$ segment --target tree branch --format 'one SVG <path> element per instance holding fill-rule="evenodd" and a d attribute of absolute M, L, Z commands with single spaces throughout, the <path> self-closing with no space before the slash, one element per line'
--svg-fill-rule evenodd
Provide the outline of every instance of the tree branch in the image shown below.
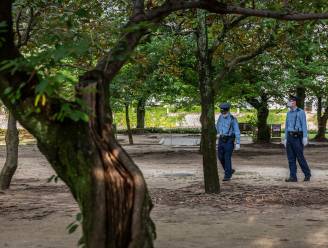
<path fill-rule="evenodd" d="M 213 13 L 224 14 L 235 14 L 249 16 L 263 17 L 276 19 L 283 20 L 293 20 L 300 21 L 305 20 L 324 19 L 328 19 L 328 13 L 288 13 L 283 9 L 280 11 L 274 11 L 262 9 L 248 8 L 232 5 L 228 5 L 218 1 L 214 0 L 173 0 L 167 0 L 164 4 L 158 7 L 152 9 L 146 12 L 145 20 L 154 20 L 163 18 L 167 16 L 173 12 L 180 10 L 192 9 L 197 8 L 201 8 Z"/>
<path fill-rule="evenodd" d="M 223 80 L 226 75 L 238 65 L 246 61 L 248 61 L 263 53 L 265 50 L 276 45 L 274 41 L 274 31 L 273 31 L 267 41 L 262 45 L 252 52 L 247 54 L 243 55 L 237 57 L 231 61 L 225 66 L 224 67 L 221 72 L 217 77 L 215 77 L 213 81 L 214 81 L 213 86 L 214 84 L 214 90 L 217 91 L 219 87 L 220 82 Z"/>
<path fill-rule="evenodd" d="M 224 23 L 224 26 L 222 30 L 218 36 L 216 40 L 213 44 L 209 50 L 209 54 L 210 60 L 217 49 L 223 41 L 226 36 L 228 32 L 238 25 L 241 21 L 247 18 L 247 16 L 240 16 L 238 17 L 237 17 L 231 22 L 227 24 Z"/>

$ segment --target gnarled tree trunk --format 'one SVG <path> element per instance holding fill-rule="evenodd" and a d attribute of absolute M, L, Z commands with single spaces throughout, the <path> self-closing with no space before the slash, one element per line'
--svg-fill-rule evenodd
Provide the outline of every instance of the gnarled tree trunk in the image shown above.
<path fill-rule="evenodd" d="M 89 123 L 66 121 L 65 125 L 61 125 L 56 132 L 49 133 L 47 139 L 38 140 L 39 148 L 55 169 L 58 174 L 70 188 L 81 209 L 83 220 L 83 228 L 84 242 L 88 248 L 94 248 L 153 247 L 153 241 L 155 237 L 154 225 L 149 216 L 152 207 L 152 203 L 142 173 L 132 160 L 116 141 L 113 133 L 110 107 L 104 103 L 104 92 L 108 91 L 108 87 L 104 87 L 103 80 L 85 77 L 79 87 L 87 90 L 80 92 L 98 92 L 96 93 L 84 93 L 82 97 L 91 110 Z"/>
<path fill-rule="evenodd" d="M 197 38 L 199 65 L 198 71 L 199 73 L 199 86 L 201 97 L 201 106 L 202 110 L 201 115 L 201 147 L 203 158 L 203 167 L 205 187 L 205 193 L 219 193 L 220 188 L 217 164 L 216 149 L 216 137 L 215 122 L 214 99 L 214 90 L 211 81 L 211 72 L 208 50 L 208 41 L 206 21 L 206 12 L 202 10 L 197 10 L 198 22 L 198 27 Z"/>
<path fill-rule="evenodd" d="M 4 190 L 9 188 L 10 186 L 11 181 L 14 175 L 17 168 L 18 162 L 18 154 L 19 136 L 15 117 L 9 112 L 7 130 L 5 138 L 6 142 L 6 161 L 2 170 L 0 174 L 0 190 Z"/>

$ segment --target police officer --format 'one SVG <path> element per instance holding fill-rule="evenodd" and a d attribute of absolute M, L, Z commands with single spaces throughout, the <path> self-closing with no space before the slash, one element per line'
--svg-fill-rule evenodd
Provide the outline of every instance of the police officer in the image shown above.
<path fill-rule="evenodd" d="M 222 103 L 220 106 L 221 115 L 219 117 L 216 124 L 217 136 L 219 138 L 218 147 L 218 156 L 224 170 L 224 177 L 223 181 L 230 181 L 233 173 L 236 171 L 232 169 L 231 159 L 234 148 L 239 151 L 240 147 L 240 132 L 237 119 L 232 115 L 230 113 L 230 104 L 226 103 Z M 236 140 L 236 145 L 234 144 Z"/>
<path fill-rule="evenodd" d="M 297 173 L 296 158 L 305 176 L 303 181 L 310 181 L 311 176 L 311 172 L 303 153 L 304 148 L 308 143 L 308 139 L 307 124 L 305 112 L 301 109 L 297 107 L 297 102 L 299 98 L 291 95 L 287 104 L 290 109 L 287 114 L 286 118 L 285 129 L 285 134 L 284 145 L 287 151 L 288 162 L 289 164 L 290 174 L 289 178 L 284 181 L 289 182 L 297 182 Z"/>

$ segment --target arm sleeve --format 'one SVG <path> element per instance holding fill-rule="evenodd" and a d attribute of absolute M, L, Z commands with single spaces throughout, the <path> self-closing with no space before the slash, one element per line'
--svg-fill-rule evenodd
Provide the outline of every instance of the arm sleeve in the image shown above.
<path fill-rule="evenodd" d="M 303 133 L 303 137 L 308 137 L 307 123 L 306 116 L 305 112 L 303 111 L 302 110 L 301 121 L 302 129 Z"/>
<path fill-rule="evenodd" d="M 236 143 L 239 144 L 240 144 L 240 131 L 238 122 L 236 118 L 234 118 L 234 122 L 233 123 L 234 133 L 236 137 Z"/>
<path fill-rule="evenodd" d="M 216 127 L 215 125 L 216 129 L 217 134 L 219 134 L 219 123 L 220 117 L 219 117 L 216 123 Z"/>

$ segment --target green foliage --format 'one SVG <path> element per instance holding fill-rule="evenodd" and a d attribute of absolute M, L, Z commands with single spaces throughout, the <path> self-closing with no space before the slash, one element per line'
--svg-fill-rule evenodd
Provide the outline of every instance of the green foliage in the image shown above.
<path fill-rule="evenodd" d="M 47 183 L 49 183 L 53 181 L 56 183 L 58 182 L 59 178 L 59 176 L 55 175 L 53 175 L 47 179 Z"/>
<path fill-rule="evenodd" d="M 153 127 L 149 127 L 141 130 L 133 128 L 131 130 L 133 134 L 139 134 L 142 130 L 142 133 L 162 133 L 169 134 L 173 133 L 178 134 L 199 134 L 201 133 L 201 129 L 199 128 L 165 128 Z M 125 129 L 121 129 L 117 131 L 119 132 L 117 133 L 123 134 L 127 134 L 127 130 Z"/>
<path fill-rule="evenodd" d="M 79 213 L 77 215 L 76 213 L 75 221 L 74 221 L 67 226 L 66 229 L 67 230 L 69 234 L 71 234 L 75 232 L 79 226 L 80 225 L 82 224 L 82 215 L 83 214 Z M 83 244 L 82 240 L 81 243 L 80 240 L 78 245 L 83 245 Z M 82 239 L 82 238 L 80 239 L 81 241 Z"/>
<path fill-rule="evenodd" d="M 147 107 L 146 109 L 145 124 L 146 127 L 165 127 L 172 128 L 178 126 L 179 126 L 185 115 L 185 113 L 172 113 L 170 114 L 166 112 L 170 109 L 162 107 Z M 118 128 L 122 128 L 126 127 L 125 117 L 125 113 L 121 112 L 116 112 L 114 115 L 114 123 L 116 124 Z M 134 108 L 130 108 L 130 116 L 131 122 L 132 124 L 136 123 L 136 112 Z"/>
<path fill-rule="evenodd" d="M 76 105 L 74 105 L 71 103 L 62 103 L 59 112 L 58 112 L 53 116 L 54 118 L 55 119 L 59 121 L 64 121 L 65 118 L 69 118 L 76 122 L 81 120 L 85 122 L 87 122 L 89 121 L 89 117 L 87 113 L 79 110 L 80 109 L 76 109 Z"/>

